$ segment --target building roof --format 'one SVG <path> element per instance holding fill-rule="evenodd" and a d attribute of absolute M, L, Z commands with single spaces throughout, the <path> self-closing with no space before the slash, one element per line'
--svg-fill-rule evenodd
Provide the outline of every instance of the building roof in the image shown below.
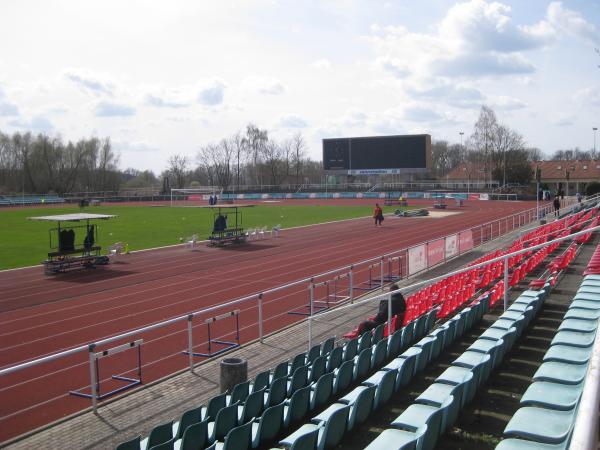
<path fill-rule="evenodd" d="M 566 180 L 566 171 L 569 171 L 569 181 L 595 181 L 600 180 L 600 160 L 559 160 L 557 161 L 540 161 L 532 163 L 532 168 L 541 167 L 541 180 Z"/>
<path fill-rule="evenodd" d="M 43 216 L 29 217 L 28 220 L 53 221 L 76 221 L 87 220 L 108 219 L 116 217 L 115 215 L 98 214 L 84 213 L 75 213 L 71 214 L 53 215 L 47 216 Z"/>
<path fill-rule="evenodd" d="M 538 161 L 530 163 L 533 171 L 539 166 L 541 170 L 541 179 L 545 181 L 555 180 L 560 181 L 566 180 L 566 171 L 569 171 L 569 181 L 596 181 L 600 180 L 600 160 L 569 160 L 553 161 Z M 462 163 L 451 171 L 447 176 L 448 180 L 465 180 L 469 179 L 474 180 L 482 176 L 485 167 L 481 164 L 467 163 Z"/>

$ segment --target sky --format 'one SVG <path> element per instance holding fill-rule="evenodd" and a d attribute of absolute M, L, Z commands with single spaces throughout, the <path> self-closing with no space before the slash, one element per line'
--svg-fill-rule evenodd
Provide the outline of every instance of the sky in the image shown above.
<path fill-rule="evenodd" d="M 110 137 L 122 167 L 161 172 L 172 155 L 186 155 L 195 163 L 199 147 L 232 135 L 253 122 L 278 141 L 302 133 L 311 159 L 322 159 L 322 138 L 427 133 L 434 139 L 460 143 L 460 131 L 467 139 L 484 103 L 494 109 L 500 122 L 521 133 L 529 145 L 549 154 L 560 148 L 593 148 L 594 127 L 600 127 L 600 5 L 599 0 L 539 1 L 350 0 L 154 1 L 146 0 L 5 0 L 0 3 L 0 132 L 30 131 L 73 140 L 91 136 Z"/>

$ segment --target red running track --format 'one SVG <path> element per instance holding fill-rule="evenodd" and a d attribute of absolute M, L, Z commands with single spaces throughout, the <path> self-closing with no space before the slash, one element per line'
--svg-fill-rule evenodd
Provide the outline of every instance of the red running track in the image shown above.
<path fill-rule="evenodd" d="M 458 231 L 531 208 L 534 202 L 502 202 L 468 201 L 458 214 L 440 218 L 387 219 L 382 228 L 375 228 L 371 219 L 360 219 L 286 230 L 278 238 L 252 242 L 244 246 L 218 249 L 202 247 L 195 251 L 179 246 L 125 255 L 111 265 L 84 272 L 75 272 L 54 277 L 45 277 L 40 267 L 0 272 L 0 282 L 3 294 L 0 304 L 0 367 L 5 367 L 85 344 L 255 293 L 303 278 Z M 0 379 L 0 442 L 90 406 L 89 400 L 69 395 L 67 391 L 85 389 L 89 384 L 88 354 L 83 352 L 75 355 L 5 376 Z M 181 322 L 134 337 L 144 339 L 142 354 L 144 382 L 152 381 L 186 367 L 188 358 L 180 353 L 187 345 L 186 322 Z M 307 284 L 301 284 L 264 297 L 265 334 L 303 318 L 289 313 L 307 303 Z M 135 355 L 125 352 L 101 362 L 102 390 L 118 386 L 108 379 L 111 374 L 126 373 L 133 376 Z M 247 342 L 258 337 L 258 316 L 256 299 L 234 306 L 240 310 L 241 342 Z M 194 321 L 194 342 L 196 351 L 206 351 L 206 328 L 199 319 Z M 232 340 L 234 327 L 232 319 L 227 319 L 215 327 L 217 336 Z M 357 276 L 363 282 L 368 276 L 364 268 Z M 204 316 L 209 317 L 234 308 L 228 307 Z M 359 204 L 372 205 L 374 201 L 359 201 Z"/>

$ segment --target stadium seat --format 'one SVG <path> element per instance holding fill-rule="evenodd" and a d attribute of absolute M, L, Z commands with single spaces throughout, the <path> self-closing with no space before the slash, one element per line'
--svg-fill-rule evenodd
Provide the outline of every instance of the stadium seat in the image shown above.
<path fill-rule="evenodd" d="M 264 400 L 266 388 L 264 387 L 248 395 L 243 404 L 244 405 L 238 405 L 238 423 L 241 424 L 245 423 L 260 415 L 264 408 Z"/>
<path fill-rule="evenodd" d="M 366 386 L 358 386 L 345 396 L 339 399 L 338 403 L 344 404 L 350 407 L 348 422 L 348 430 L 352 430 L 355 426 L 365 421 L 374 408 L 375 393 L 377 388 L 375 385 L 370 386 Z"/>
<path fill-rule="evenodd" d="M 173 422 L 169 421 L 155 427 L 150 431 L 149 436 L 141 441 L 140 446 L 141 450 L 149 449 L 160 444 L 167 442 L 173 438 Z"/>
<path fill-rule="evenodd" d="M 267 408 L 260 417 L 261 418 L 252 422 L 252 447 L 256 448 L 274 440 L 277 436 L 282 428 L 284 415 L 284 403 L 283 403 Z"/>
<path fill-rule="evenodd" d="M 303 366 L 296 369 L 292 376 L 288 378 L 287 387 L 287 396 L 289 397 L 295 392 L 299 389 L 304 387 L 308 385 L 309 381 L 309 371 L 308 366 Z"/>
<path fill-rule="evenodd" d="M 132 439 L 128 441 L 119 444 L 116 448 L 116 450 L 140 450 L 141 446 L 141 436 L 137 436 Z"/>
<path fill-rule="evenodd" d="M 514 437 L 527 439 L 542 443 L 553 444 L 559 444 L 566 441 L 569 434 L 573 426 L 575 410 L 564 411 L 547 409 L 534 407 L 523 407 L 516 411 L 504 430 L 504 434 L 509 437 Z"/>
<path fill-rule="evenodd" d="M 310 386 L 306 386 L 293 393 L 289 400 L 284 401 L 284 412 L 283 423 L 286 428 L 298 422 L 304 418 L 310 409 L 310 398 L 311 388 Z"/>
<path fill-rule="evenodd" d="M 238 404 L 234 403 L 221 409 L 217 414 L 215 420 L 208 423 L 208 440 L 211 444 L 216 441 L 224 439 L 228 432 L 237 426 L 238 420 Z"/>
<path fill-rule="evenodd" d="M 294 448 L 293 445 L 296 440 L 308 433 L 317 430 L 319 435 L 317 446 L 318 450 L 326 450 L 335 447 L 341 440 L 346 429 L 348 419 L 349 405 L 334 404 L 325 410 L 321 415 L 314 418 L 314 423 L 306 424 L 301 427 L 295 432 L 280 441 L 280 445 Z M 321 419 L 327 417 L 325 421 Z"/>
<path fill-rule="evenodd" d="M 328 353 L 327 362 L 326 368 L 327 372 L 331 372 L 336 369 L 342 364 L 343 358 L 343 347 L 335 347 Z"/>
<path fill-rule="evenodd" d="M 354 381 L 359 380 L 365 377 L 371 368 L 371 358 L 372 354 L 371 347 L 370 347 L 361 351 L 355 359 L 353 378 Z"/>
<path fill-rule="evenodd" d="M 248 423 L 232 428 L 226 435 L 223 442 L 218 441 L 214 443 L 214 450 L 248 450 L 251 446 L 251 437 L 253 422 Z"/>
<path fill-rule="evenodd" d="M 335 376 L 334 391 L 337 393 L 343 392 L 352 384 L 354 376 L 354 360 L 352 360 L 343 362 L 339 368 L 334 371 Z"/>
<path fill-rule="evenodd" d="M 396 383 L 397 371 L 393 370 L 381 370 L 376 372 L 362 383 L 363 385 L 368 387 L 375 386 L 376 390 L 375 398 L 373 408 L 376 409 L 382 404 L 386 403 L 390 398 L 394 392 Z"/>
<path fill-rule="evenodd" d="M 377 438 L 368 445 L 364 450 L 416 450 L 418 439 L 423 439 L 426 433 L 428 426 L 423 426 L 416 430 L 412 431 L 393 429 L 387 429 L 378 435 Z"/>
<path fill-rule="evenodd" d="M 329 400 L 333 393 L 333 389 L 334 373 L 328 373 L 323 375 L 311 386 L 311 390 L 310 409 L 313 410 L 322 406 L 326 404 Z"/>
<path fill-rule="evenodd" d="M 545 362 L 539 366 L 533 377 L 533 381 L 546 381 L 564 384 L 569 384 L 573 385 L 580 384 L 585 378 L 587 371 L 587 367 L 584 365 L 564 363 L 551 361 L 552 362 Z"/>
<path fill-rule="evenodd" d="M 275 379 L 267 391 L 264 396 L 264 407 L 266 408 L 278 404 L 282 402 L 286 399 L 287 393 L 287 377 Z"/>
<path fill-rule="evenodd" d="M 187 450 L 191 448 L 205 448 L 208 438 L 208 419 L 201 422 L 191 425 L 185 429 L 181 439 L 176 441 L 174 445 L 174 450 Z"/>
<path fill-rule="evenodd" d="M 246 382 L 239 383 L 235 385 L 231 392 L 231 394 L 226 396 L 226 404 L 229 405 L 238 401 L 243 403 L 250 393 L 250 381 L 244 381 Z"/>
<path fill-rule="evenodd" d="M 583 383 L 571 385 L 541 381 L 531 383 L 523 395 L 520 401 L 521 406 L 535 406 L 549 409 L 564 410 L 570 410 L 575 408 L 581 396 L 583 388 Z"/>
<path fill-rule="evenodd" d="M 191 425 L 201 422 L 202 410 L 202 406 L 193 408 L 184 412 L 181 417 L 179 421 L 175 422 L 173 425 L 172 435 L 178 439 L 181 439 L 186 429 Z"/>

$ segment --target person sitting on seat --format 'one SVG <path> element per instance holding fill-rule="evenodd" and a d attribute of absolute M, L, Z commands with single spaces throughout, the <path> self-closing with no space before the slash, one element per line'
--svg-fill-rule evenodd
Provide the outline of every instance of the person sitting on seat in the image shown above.
<path fill-rule="evenodd" d="M 89 225 L 87 229 L 87 233 L 85 238 L 84 241 L 84 248 L 89 251 L 93 246 L 95 241 L 94 234 L 94 225 Z"/>
<path fill-rule="evenodd" d="M 361 334 L 366 331 L 374 329 L 379 325 L 387 322 L 388 318 L 388 301 L 384 299 L 379 302 L 378 312 L 373 320 L 367 320 L 359 324 L 358 329 L 358 333 Z M 392 316 L 399 316 L 400 323 L 403 323 L 404 317 L 406 310 L 406 302 L 403 296 L 399 291 L 391 295 L 391 312 Z M 399 289 L 398 284 L 392 284 L 389 289 L 391 291 L 395 291 Z"/>
<path fill-rule="evenodd" d="M 226 220 L 224 216 L 222 215 L 218 215 L 215 221 L 214 226 L 214 232 L 220 232 L 225 230 L 226 228 Z"/>

